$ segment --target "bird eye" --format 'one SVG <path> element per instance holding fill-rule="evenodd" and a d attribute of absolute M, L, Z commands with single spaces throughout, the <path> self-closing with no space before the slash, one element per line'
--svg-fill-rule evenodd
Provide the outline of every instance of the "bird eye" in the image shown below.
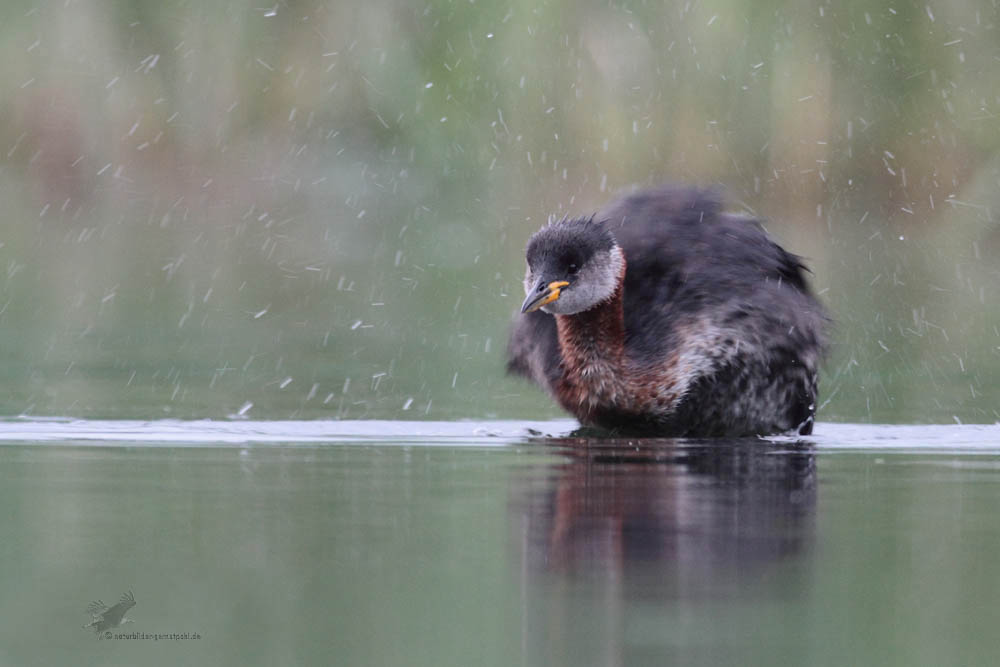
<path fill-rule="evenodd" d="M 578 267 L 576 263 L 571 263 L 568 268 L 571 273 L 575 273 L 576 272 Z"/>

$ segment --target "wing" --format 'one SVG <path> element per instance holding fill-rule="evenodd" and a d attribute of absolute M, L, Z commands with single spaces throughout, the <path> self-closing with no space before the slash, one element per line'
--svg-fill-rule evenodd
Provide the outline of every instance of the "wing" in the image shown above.
<path fill-rule="evenodd" d="M 119 602 L 105 611 L 102 617 L 114 626 L 120 625 L 121 620 L 130 608 L 136 605 L 132 592 L 130 590 L 120 598 Z"/>
<path fill-rule="evenodd" d="M 550 391 L 553 383 L 560 373 L 560 358 L 555 319 L 552 315 L 539 311 L 517 315 L 511 327 L 507 351 L 507 373 L 524 376 Z"/>
<path fill-rule="evenodd" d="M 93 616 L 96 616 L 101 614 L 107 609 L 107 605 L 100 600 L 92 601 L 85 610 Z"/>
<path fill-rule="evenodd" d="M 674 314 L 692 311 L 703 311 L 707 305 L 737 296 L 747 296 L 768 281 L 780 281 L 800 291 L 807 289 L 801 260 L 773 242 L 756 219 L 722 213 L 720 197 L 715 191 L 684 187 L 664 187 L 629 196 L 612 204 L 598 215 L 611 229 L 626 256 L 628 268 L 625 288 L 626 310 L 630 304 L 657 305 L 662 310 L 668 306 Z"/>
<path fill-rule="evenodd" d="M 631 196 L 612 204 L 601 216 L 609 223 L 626 256 L 625 311 L 627 344 L 633 357 L 654 364 L 672 350 L 682 354 L 686 346 L 697 356 L 711 360 L 711 367 L 694 376 L 687 408 L 715 424 L 728 415 L 712 415 L 703 410 L 706 403 L 734 406 L 745 400 L 750 410 L 765 399 L 787 407 L 787 429 L 809 421 L 815 409 L 816 371 L 825 347 L 826 314 L 809 290 L 802 261 L 773 242 L 756 219 L 723 213 L 718 195 L 711 191 L 669 186 Z M 745 383 L 760 377 L 774 377 L 773 386 L 751 387 Z"/>
<path fill-rule="evenodd" d="M 715 191 L 685 187 L 669 186 L 636 194 L 615 202 L 599 214 L 611 228 L 626 257 L 625 309 L 626 323 L 633 344 L 652 349 L 665 345 L 664 335 L 696 315 L 715 314 L 715 309 L 734 309 L 767 291 L 782 295 L 777 301 L 783 316 L 802 306 L 819 307 L 810 295 L 800 258 L 785 251 L 770 239 L 756 219 L 722 213 L 720 199 Z"/>

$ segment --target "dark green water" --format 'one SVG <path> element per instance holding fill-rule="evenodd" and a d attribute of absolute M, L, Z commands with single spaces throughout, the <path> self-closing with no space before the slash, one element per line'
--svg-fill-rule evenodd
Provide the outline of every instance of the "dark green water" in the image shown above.
<path fill-rule="evenodd" d="M 3 508 L 0 549 L 0 665 L 233 664 L 457 665 L 784 664 L 988 664 L 1000 649 L 995 630 L 1000 619 L 1000 524 L 1000 431 L 995 427 L 882 427 L 821 424 L 811 441 L 603 441 L 566 438 L 570 423 L 273 422 L 14 422 L 0 427 L 0 496 Z M 106 641 L 81 627 L 90 621 L 86 606 L 98 597 L 112 605 L 129 589 L 137 602 Z M 126 639 L 117 634 L 197 633 L 199 639 Z"/>

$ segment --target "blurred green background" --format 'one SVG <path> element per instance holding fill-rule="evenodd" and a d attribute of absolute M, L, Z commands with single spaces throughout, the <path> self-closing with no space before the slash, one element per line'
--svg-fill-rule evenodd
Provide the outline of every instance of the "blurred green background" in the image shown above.
<path fill-rule="evenodd" d="M 836 318 L 835 344 L 821 384 L 821 420 L 991 423 L 999 418 L 1000 314 L 995 309 L 1000 232 L 991 212 L 997 197 L 1000 90 L 998 11 L 992 2 L 624 2 L 403 2 L 148 2 L 5 2 L 0 10 L 0 269 L 1 413 L 87 417 L 418 418 L 536 418 L 560 414 L 539 391 L 504 376 L 502 360 L 509 317 L 520 302 L 524 241 L 549 215 L 588 214 L 625 188 L 674 181 L 724 186 L 735 208 L 757 213 L 785 246 L 809 259 L 815 287 Z"/>

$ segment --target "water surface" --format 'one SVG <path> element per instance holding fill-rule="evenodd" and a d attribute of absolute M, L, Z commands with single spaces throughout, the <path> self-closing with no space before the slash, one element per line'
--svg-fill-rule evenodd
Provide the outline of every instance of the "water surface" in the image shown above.
<path fill-rule="evenodd" d="M 2 503 L 0 664 L 566 664 L 985 664 L 997 653 L 1000 533 L 994 512 L 1000 501 L 1000 426 L 885 426 L 821 424 L 809 440 L 595 440 L 570 437 L 573 422 L 331 422 L 11 420 L 0 424 L 0 496 Z M 102 641 L 86 628 L 88 603 L 99 598 L 112 605 L 128 589 L 136 596 L 127 624 Z M 199 639 L 123 639 L 117 633 L 198 634 Z"/>

